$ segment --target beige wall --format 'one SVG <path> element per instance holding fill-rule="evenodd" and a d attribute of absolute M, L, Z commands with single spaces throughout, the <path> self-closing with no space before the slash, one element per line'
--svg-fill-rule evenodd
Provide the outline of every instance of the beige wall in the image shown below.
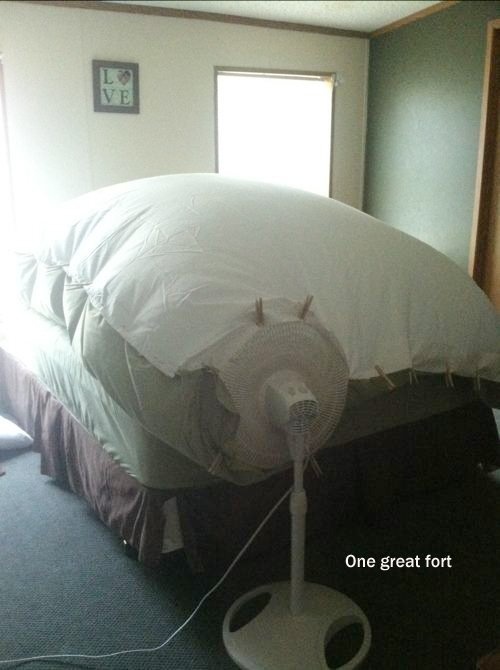
<path fill-rule="evenodd" d="M 340 73 L 343 83 L 335 90 L 333 196 L 356 207 L 361 207 L 362 197 L 368 46 L 367 40 L 182 19 L 34 5 L 9 1 L 0 3 L 0 47 L 4 68 L 15 204 L 19 219 L 40 211 L 41 207 L 107 184 L 159 174 L 185 172 L 213 172 L 215 168 L 214 131 L 214 65 L 330 71 Z M 140 63 L 141 111 L 139 115 L 99 113 L 93 112 L 91 66 L 92 59 L 120 60 Z"/>

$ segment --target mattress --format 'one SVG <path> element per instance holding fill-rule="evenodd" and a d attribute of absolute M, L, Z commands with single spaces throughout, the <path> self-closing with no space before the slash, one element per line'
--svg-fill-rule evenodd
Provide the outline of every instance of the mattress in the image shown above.
<path fill-rule="evenodd" d="M 142 485 L 152 489 L 167 490 L 203 487 L 217 483 L 221 480 L 197 465 L 147 431 L 108 394 L 99 380 L 89 372 L 72 346 L 66 329 L 60 325 L 18 302 L 13 302 L 4 314 L 3 332 L 0 336 L 0 346 L 33 372 L 116 462 Z M 328 442 L 329 447 L 339 447 L 360 438 L 432 416 L 466 404 L 480 398 L 490 403 L 495 393 L 484 380 L 479 388 L 471 380 L 455 377 L 452 386 L 448 385 L 444 375 L 422 374 L 410 384 L 407 372 L 390 376 L 396 393 L 389 391 L 386 380 L 379 378 L 363 381 L 351 381 L 348 388 L 346 405 L 342 418 Z"/>

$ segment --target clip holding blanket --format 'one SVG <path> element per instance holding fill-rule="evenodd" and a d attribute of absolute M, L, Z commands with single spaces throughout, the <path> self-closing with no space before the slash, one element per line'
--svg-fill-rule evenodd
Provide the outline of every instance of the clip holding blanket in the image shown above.
<path fill-rule="evenodd" d="M 452 371 L 449 365 L 448 360 L 446 363 L 445 382 L 446 386 L 450 388 L 454 388 L 455 387 L 452 375 Z"/>
<path fill-rule="evenodd" d="M 306 316 L 314 297 L 315 296 L 309 295 L 308 295 L 305 300 L 304 304 L 303 304 L 299 313 L 299 319 L 304 320 Z"/>
<path fill-rule="evenodd" d="M 476 370 L 476 373 L 474 381 L 474 388 L 477 393 L 479 393 L 481 390 L 481 379 L 479 374 L 479 370 Z"/>
<path fill-rule="evenodd" d="M 208 472 L 212 475 L 216 475 L 217 471 L 219 468 L 222 462 L 223 456 L 222 452 L 219 452 L 215 457 L 212 463 L 208 469 Z"/>
<path fill-rule="evenodd" d="M 375 369 L 377 372 L 382 378 L 386 383 L 390 391 L 396 390 L 396 386 L 385 373 L 381 367 L 377 365 L 374 365 Z"/>
<path fill-rule="evenodd" d="M 409 379 L 410 385 L 417 384 L 419 384 L 419 380 L 415 369 L 413 367 L 409 369 Z"/>
<path fill-rule="evenodd" d="M 323 472 L 314 454 L 312 454 L 306 444 L 305 448 L 307 456 L 307 461 L 309 461 L 315 474 L 318 479 L 323 475 Z"/>
<path fill-rule="evenodd" d="M 256 323 L 259 327 L 260 326 L 264 325 L 263 301 L 262 298 L 258 298 L 255 302 L 256 319 Z"/>
<path fill-rule="evenodd" d="M 310 458 L 312 467 L 315 474 L 318 479 L 322 476 L 323 476 L 323 472 L 315 456 L 311 454 Z"/>

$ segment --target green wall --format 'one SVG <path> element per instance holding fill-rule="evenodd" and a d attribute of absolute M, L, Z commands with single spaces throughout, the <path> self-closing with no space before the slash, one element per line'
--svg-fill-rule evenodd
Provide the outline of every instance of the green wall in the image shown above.
<path fill-rule="evenodd" d="M 444 253 L 465 269 L 467 268 L 473 209 L 479 135 L 487 21 L 500 17 L 500 2 L 463 1 L 456 5 L 399 29 L 371 40 L 370 57 L 365 195 L 364 210 L 378 218 L 426 242 Z"/>

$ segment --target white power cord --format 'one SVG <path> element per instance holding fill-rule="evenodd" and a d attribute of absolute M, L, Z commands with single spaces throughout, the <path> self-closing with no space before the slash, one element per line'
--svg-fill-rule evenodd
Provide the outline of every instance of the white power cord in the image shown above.
<path fill-rule="evenodd" d="M 222 576 L 216 583 L 202 598 L 198 604 L 186 620 L 163 642 L 159 646 L 134 649 L 123 650 L 110 653 L 95 655 L 83 654 L 63 654 L 45 655 L 14 659 L 0 660 L 0 665 L 16 663 L 23 663 L 33 661 L 40 661 L 60 659 L 90 659 L 94 660 L 114 657 L 127 654 L 156 652 L 168 645 L 191 621 L 205 602 L 222 584 L 249 547 L 262 529 L 278 508 L 291 493 L 293 489 L 293 485 L 286 492 L 274 505 L 259 525 L 233 560 Z M 304 470 L 307 466 L 307 461 L 304 468 Z"/>

